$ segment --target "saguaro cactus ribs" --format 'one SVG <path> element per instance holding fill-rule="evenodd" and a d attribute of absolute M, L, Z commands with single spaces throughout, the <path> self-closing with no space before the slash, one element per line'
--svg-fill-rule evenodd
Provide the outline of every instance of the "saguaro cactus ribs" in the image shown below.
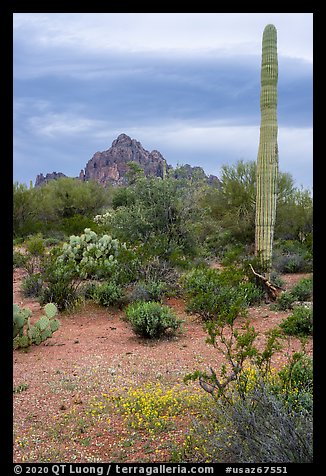
<path fill-rule="evenodd" d="M 278 172 L 278 151 L 277 136 L 278 132 L 277 117 L 277 92 L 278 70 L 277 47 L 277 32 L 274 25 L 268 24 L 263 31 L 262 50 L 261 79 L 260 109 L 261 113 L 260 139 L 257 162 L 257 181 L 256 204 L 255 239 L 255 250 L 256 254 L 259 258 L 263 268 L 268 272 L 271 265 L 274 229 L 276 213 L 277 186 Z"/>

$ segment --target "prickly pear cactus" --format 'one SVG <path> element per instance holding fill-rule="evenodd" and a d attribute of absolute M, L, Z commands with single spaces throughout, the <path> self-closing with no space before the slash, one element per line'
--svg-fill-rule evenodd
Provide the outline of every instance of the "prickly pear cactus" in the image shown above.
<path fill-rule="evenodd" d="M 59 321 L 55 317 L 58 312 L 57 307 L 52 303 L 48 303 L 44 308 L 45 315 L 42 315 L 37 322 L 33 325 L 30 324 L 30 319 L 31 313 L 30 309 L 26 308 L 21 309 L 19 306 L 14 304 L 13 308 L 14 330 L 14 336 L 13 345 L 14 349 L 22 348 L 26 348 L 33 344 L 39 345 L 42 342 L 49 338 L 59 327 Z"/>
<path fill-rule="evenodd" d="M 24 332 L 24 326 L 28 323 L 28 319 L 31 315 L 32 314 L 30 309 L 26 308 L 21 308 L 17 304 L 13 304 L 13 339 L 17 336 L 23 336 Z"/>
<path fill-rule="evenodd" d="M 126 245 L 120 245 L 119 241 L 106 234 L 100 237 L 93 231 L 88 228 L 86 228 L 81 236 L 77 236 L 73 235 L 69 237 L 69 242 L 64 244 L 62 253 L 58 258 L 58 262 L 69 262 L 73 263 L 79 276 L 84 279 L 96 273 L 96 269 L 100 266 L 108 268 L 114 265 L 120 249 Z"/>
<path fill-rule="evenodd" d="M 45 305 L 44 309 L 46 316 L 50 319 L 57 315 L 58 311 L 56 305 L 52 303 L 49 303 Z"/>
<path fill-rule="evenodd" d="M 255 251 L 261 262 L 262 266 L 268 273 L 271 264 L 274 228 L 276 213 L 277 186 L 278 174 L 278 150 L 277 137 L 278 133 L 277 116 L 277 92 L 278 70 L 277 47 L 277 32 L 274 25 L 267 25 L 264 30 L 262 44 L 261 85 L 260 105 L 261 113 L 260 139 L 257 162 L 256 218 L 255 225 Z"/>

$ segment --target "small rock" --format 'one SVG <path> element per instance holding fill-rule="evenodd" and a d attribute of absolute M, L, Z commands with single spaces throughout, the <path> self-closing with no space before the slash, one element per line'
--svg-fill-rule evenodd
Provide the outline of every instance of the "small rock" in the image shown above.
<path fill-rule="evenodd" d="M 81 398 L 78 394 L 74 399 L 73 402 L 76 404 L 81 404 L 83 403 Z"/>
<path fill-rule="evenodd" d="M 309 309 L 312 309 L 313 307 L 313 302 L 309 301 L 296 301 L 292 303 L 292 306 L 293 308 L 298 307 L 305 307 Z"/>

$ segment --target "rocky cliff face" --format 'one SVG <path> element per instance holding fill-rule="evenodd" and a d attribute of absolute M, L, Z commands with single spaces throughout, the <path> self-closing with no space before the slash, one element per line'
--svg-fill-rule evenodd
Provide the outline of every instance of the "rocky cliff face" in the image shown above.
<path fill-rule="evenodd" d="M 136 162 L 144 171 L 146 177 L 163 177 L 164 164 L 167 170 L 171 169 L 160 152 L 156 150 L 150 152 L 143 148 L 142 144 L 125 134 L 121 134 L 112 142 L 112 146 L 108 150 L 101 152 L 96 152 L 86 165 L 85 169 L 81 170 L 78 178 L 83 181 L 95 180 L 104 186 L 113 185 L 123 185 L 127 183 L 128 162 Z M 176 178 L 192 178 L 193 180 L 202 179 L 211 185 L 218 186 L 219 182 L 218 178 L 212 175 L 207 177 L 204 171 L 201 167 L 192 167 L 189 165 L 185 165 L 178 168 L 172 175 Z M 35 182 L 35 186 L 39 186 L 51 180 L 67 176 L 62 173 L 52 172 L 44 177 L 42 173 L 38 175 Z"/>
<path fill-rule="evenodd" d="M 51 180 L 56 180 L 63 177 L 67 177 L 66 175 L 60 172 L 59 173 L 55 172 L 51 172 L 53 173 L 47 173 L 45 177 L 42 173 L 38 175 L 37 176 L 35 182 L 35 187 L 42 185 L 49 182 Z"/>
<path fill-rule="evenodd" d="M 142 147 L 141 143 L 131 138 L 125 134 L 121 134 L 113 142 L 111 148 L 102 152 L 96 152 L 87 164 L 85 170 L 81 170 L 79 177 L 82 180 L 88 180 L 93 179 L 104 185 L 113 184 L 118 185 L 127 183 L 126 173 L 128 170 L 128 162 L 132 161 L 137 163 L 143 168 L 145 176 L 163 177 L 163 164 L 165 159 L 158 151 L 154 150 L 150 152 L 146 150 Z"/>

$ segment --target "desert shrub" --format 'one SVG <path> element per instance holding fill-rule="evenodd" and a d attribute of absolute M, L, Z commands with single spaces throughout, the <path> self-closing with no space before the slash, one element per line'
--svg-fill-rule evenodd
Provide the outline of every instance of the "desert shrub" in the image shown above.
<path fill-rule="evenodd" d="M 259 304 L 262 300 L 264 296 L 262 289 L 258 287 L 253 283 L 249 282 L 243 282 L 240 291 L 241 295 L 242 294 L 245 301 L 246 305 L 251 306 L 255 304 Z"/>
<path fill-rule="evenodd" d="M 25 268 L 27 263 L 28 257 L 22 253 L 14 250 L 13 253 L 13 269 L 21 268 Z"/>
<path fill-rule="evenodd" d="M 293 295 L 295 300 L 300 301 L 309 301 L 312 299 L 313 293 L 313 283 L 312 278 L 304 278 L 298 282 L 291 290 L 291 294 Z"/>
<path fill-rule="evenodd" d="M 291 292 L 289 291 L 284 291 L 278 296 L 276 301 L 271 307 L 272 309 L 277 310 L 287 310 L 292 308 L 292 305 L 295 300 L 295 298 Z"/>
<path fill-rule="evenodd" d="M 42 275 L 41 273 L 35 273 L 35 274 L 25 277 L 22 282 L 21 289 L 22 293 L 24 297 L 35 297 L 39 296 L 40 292 L 41 292 L 43 284 L 43 280 Z"/>
<path fill-rule="evenodd" d="M 44 243 L 43 237 L 41 233 L 34 235 L 30 236 L 24 241 L 23 245 L 25 249 L 24 258 L 16 256 L 16 261 L 18 257 L 20 266 L 27 271 L 30 276 L 39 271 L 42 265 L 42 262 L 44 258 L 46 249 Z"/>
<path fill-rule="evenodd" d="M 96 286 L 91 293 L 93 298 L 95 302 L 103 306 L 109 307 L 116 305 L 121 305 L 123 302 L 124 292 L 121 286 L 112 281 L 111 282 L 107 282 Z"/>
<path fill-rule="evenodd" d="M 182 189 L 174 179 L 159 180 L 155 178 L 147 179 L 143 177 L 133 182 L 129 191 L 120 191 L 114 194 L 114 209 L 109 210 L 102 216 L 96 216 L 95 221 L 99 223 L 122 242 L 126 242 L 130 246 L 141 246 L 143 254 L 149 257 L 160 256 L 174 264 L 186 262 L 185 256 L 192 256 L 195 251 L 195 238 L 190 229 L 196 210 L 195 201 L 188 198 L 188 189 Z"/>
<path fill-rule="evenodd" d="M 270 280 L 271 284 L 278 287 L 283 289 L 285 285 L 285 281 L 284 281 L 279 273 L 275 271 L 272 271 L 270 274 Z"/>
<path fill-rule="evenodd" d="M 92 230 L 97 232 L 99 227 L 91 218 L 78 214 L 69 217 L 63 218 L 61 226 L 62 231 L 69 236 L 71 235 L 84 233 L 83 232 L 85 228 L 91 228 Z"/>
<path fill-rule="evenodd" d="M 294 285 L 291 291 L 285 291 L 280 294 L 275 302 L 272 307 L 277 310 L 285 310 L 292 309 L 294 301 L 309 301 L 312 299 L 313 291 L 313 283 L 312 278 L 304 278 L 300 281 L 295 285 Z"/>
<path fill-rule="evenodd" d="M 300 368 L 291 385 L 283 383 L 289 381 L 288 374 L 284 371 L 283 378 L 271 367 L 272 357 L 281 348 L 280 339 L 282 335 L 279 328 L 271 329 L 267 332 L 264 347 L 257 347 L 256 339 L 259 335 L 248 322 L 239 328 L 234 326 L 235 317 L 230 307 L 225 320 L 213 320 L 205 322 L 208 335 L 207 342 L 213 345 L 216 350 L 224 356 L 223 363 L 216 371 L 211 368 L 209 373 L 198 370 L 185 376 L 184 381 L 197 380 L 204 391 L 212 395 L 211 405 L 196 418 L 186 438 L 182 450 L 175 454 L 177 461 L 202 463 L 207 462 L 231 463 L 300 462 L 312 462 L 312 408 L 295 398 L 300 391 L 299 381 L 301 376 Z M 310 397 L 307 393 L 307 402 Z"/>
<path fill-rule="evenodd" d="M 312 309 L 308 308 L 305 306 L 296 306 L 290 315 L 279 324 L 281 328 L 285 334 L 293 336 L 304 336 L 313 334 L 313 314 Z"/>
<path fill-rule="evenodd" d="M 50 247 L 60 245 L 64 238 L 63 234 L 61 238 L 54 236 L 50 236 L 44 239 L 44 244 L 46 247 Z"/>
<path fill-rule="evenodd" d="M 147 282 L 143 281 L 138 282 L 134 287 L 130 296 L 130 301 L 134 302 L 137 301 L 157 301 L 155 302 L 161 301 L 167 290 L 167 283 L 160 281 L 154 281 L 152 280 Z"/>
<path fill-rule="evenodd" d="M 150 282 L 158 282 L 165 283 L 169 292 L 174 292 L 174 294 L 178 294 L 181 291 L 179 281 L 181 276 L 180 271 L 174 267 L 167 261 L 158 256 L 156 256 L 148 260 L 145 260 L 139 267 L 139 280 L 149 283 Z"/>
<path fill-rule="evenodd" d="M 71 310 L 75 306 L 79 300 L 79 295 L 76 290 L 73 284 L 62 279 L 55 282 L 50 283 L 44 288 L 42 290 L 39 296 L 39 301 L 42 306 L 46 303 L 55 303 L 57 306 L 60 312 L 67 310 Z"/>
<path fill-rule="evenodd" d="M 87 282 L 81 283 L 79 290 L 80 297 L 81 296 L 82 296 L 84 300 L 93 300 L 94 298 L 95 291 L 98 285 L 98 282 L 94 281 L 91 281 Z"/>
<path fill-rule="evenodd" d="M 291 386 L 303 390 L 303 389 L 308 390 L 312 393 L 313 387 L 313 359 L 308 355 L 301 352 L 294 355 L 290 364 L 287 364 L 286 369 L 287 379 Z"/>
<path fill-rule="evenodd" d="M 248 281 L 246 277 L 240 269 L 234 267 L 230 267 L 221 271 L 216 269 L 202 268 L 195 269 L 183 277 L 183 284 L 188 299 L 186 311 L 199 313 L 204 319 L 221 318 L 231 309 L 234 316 L 238 315 L 248 306 L 261 300 L 263 296 L 262 291 L 252 283 Z"/>
<path fill-rule="evenodd" d="M 305 411 L 295 412 L 281 399 L 273 392 L 268 384 L 262 380 L 257 382 L 244 399 L 239 397 L 235 394 L 230 395 L 230 399 L 224 399 L 212 400 L 211 409 L 199 418 L 195 419 L 186 439 L 183 449 L 179 454 L 179 461 L 197 463 L 211 462 L 226 463 L 312 463 L 312 453 L 313 423 L 311 413 Z"/>
<path fill-rule="evenodd" d="M 115 189 L 113 194 L 112 201 L 112 207 L 115 211 L 118 207 L 126 207 L 130 206 L 134 204 L 136 200 L 135 192 L 129 187 L 120 187 Z"/>
<path fill-rule="evenodd" d="M 244 256 L 245 250 L 245 246 L 241 244 L 237 244 L 232 246 L 224 252 L 223 258 L 221 260 L 221 264 L 225 266 L 228 266 L 233 264 L 239 261 Z"/>
<path fill-rule="evenodd" d="M 273 260 L 272 265 L 275 270 L 280 273 L 288 273 L 311 272 L 313 267 L 312 256 L 311 251 L 307 250 L 306 246 L 298 241 L 290 240 L 280 241 L 275 243 L 273 255 Z"/>
<path fill-rule="evenodd" d="M 303 256 L 297 254 L 289 253 L 279 257 L 275 260 L 273 265 L 276 270 L 281 273 L 295 273 L 304 272 L 311 269 L 307 267 L 307 264 Z"/>
<path fill-rule="evenodd" d="M 139 269 L 141 265 L 141 260 L 139 254 L 136 250 L 122 246 L 119 250 L 118 256 L 115 265 L 112 269 L 112 280 L 121 285 L 124 285 L 129 283 L 134 282 L 139 279 Z M 104 268 L 104 276 L 106 271 Z"/>
<path fill-rule="evenodd" d="M 203 245 L 207 251 L 208 255 L 215 259 L 222 260 L 226 253 L 235 246 L 235 241 L 230 231 L 226 230 L 221 230 L 217 223 L 212 222 L 211 217 L 207 223 L 201 224 L 203 229 L 203 224 L 207 230 L 205 236 L 202 237 Z"/>
<path fill-rule="evenodd" d="M 30 236 L 24 243 L 26 248 L 26 251 L 32 256 L 37 256 L 39 257 L 44 255 L 45 249 L 44 243 L 43 236 L 40 232 L 38 234 Z"/>
<path fill-rule="evenodd" d="M 277 391 L 288 405 L 288 406 L 296 411 L 301 411 L 303 410 L 311 412 L 313 411 L 313 361 L 311 357 L 302 352 L 295 352 L 290 360 L 279 372 L 280 384 Z"/>
<path fill-rule="evenodd" d="M 51 302 L 56 304 L 60 312 L 66 310 L 73 308 L 80 298 L 78 291 L 81 281 L 73 263 L 69 262 L 64 263 L 57 260 L 57 256 L 61 252 L 61 248 L 53 248 L 53 249 L 44 266 L 44 270 L 42 276 L 44 281 L 42 289 L 39 295 L 39 301 L 42 305 Z"/>
<path fill-rule="evenodd" d="M 151 302 L 144 302 L 140 301 L 129 305 L 126 309 L 126 315 L 134 331 L 142 337 L 151 338 L 157 338 L 169 331 L 173 332 L 180 328 L 181 322 L 168 306 L 163 306 L 159 303 L 150 301 Z"/>

